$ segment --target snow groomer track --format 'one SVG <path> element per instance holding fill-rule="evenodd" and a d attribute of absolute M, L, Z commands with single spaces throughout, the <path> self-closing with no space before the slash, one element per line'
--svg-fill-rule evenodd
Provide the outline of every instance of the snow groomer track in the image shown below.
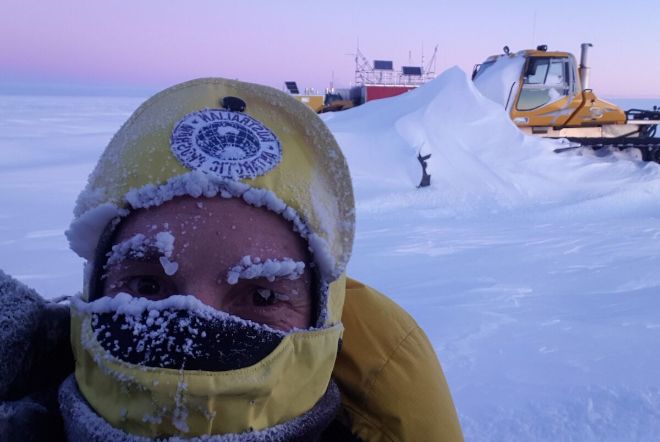
<path fill-rule="evenodd" d="M 638 159 L 645 161 L 651 161 L 660 163 L 660 138 L 592 138 L 571 138 L 566 138 L 572 146 L 555 149 L 555 152 L 559 153 L 583 147 L 590 148 L 595 151 L 606 149 L 611 151 L 615 150 L 624 151 L 632 151 Z"/>
<path fill-rule="evenodd" d="M 595 151 L 606 149 L 610 151 L 618 150 L 621 151 L 631 151 L 640 160 L 660 163 L 660 138 L 655 138 L 658 123 L 660 123 L 660 109 L 654 106 L 654 110 L 631 109 L 626 112 L 626 116 L 629 122 L 636 123 L 643 122 L 634 133 L 618 137 L 602 138 L 592 138 L 572 137 L 564 138 L 572 144 L 570 147 L 554 149 L 558 153 L 581 147 L 588 147 Z"/>

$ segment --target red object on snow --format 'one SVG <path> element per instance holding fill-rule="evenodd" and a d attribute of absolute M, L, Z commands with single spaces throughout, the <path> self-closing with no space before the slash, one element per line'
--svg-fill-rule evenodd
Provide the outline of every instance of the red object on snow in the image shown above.
<path fill-rule="evenodd" d="M 384 98 L 387 98 L 399 95 L 415 88 L 414 86 L 394 86 L 386 85 L 388 86 L 374 85 L 362 85 L 362 93 L 363 101 L 366 102 Z"/>

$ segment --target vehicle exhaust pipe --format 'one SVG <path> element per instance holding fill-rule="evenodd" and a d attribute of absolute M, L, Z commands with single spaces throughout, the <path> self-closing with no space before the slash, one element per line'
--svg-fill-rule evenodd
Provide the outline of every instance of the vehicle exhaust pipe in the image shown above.
<path fill-rule="evenodd" d="M 589 80 L 590 82 L 590 68 L 588 65 L 588 54 L 589 48 L 594 46 L 590 43 L 581 43 L 581 53 L 579 70 L 579 74 L 582 90 L 590 89 Z"/>

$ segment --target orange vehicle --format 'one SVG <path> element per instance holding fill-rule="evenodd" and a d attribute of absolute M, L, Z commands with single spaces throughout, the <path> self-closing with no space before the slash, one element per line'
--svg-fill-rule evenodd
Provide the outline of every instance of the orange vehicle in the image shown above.
<path fill-rule="evenodd" d="M 588 65 L 588 53 L 591 43 L 583 43 L 581 47 L 580 65 L 571 53 L 558 51 L 548 51 L 546 44 L 539 46 L 534 50 L 524 50 L 513 53 L 505 46 L 503 54 L 488 57 L 483 63 L 475 66 L 472 77 L 476 87 L 487 97 L 503 106 L 520 130 L 531 135 L 566 138 L 581 146 L 590 146 L 594 148 L 610 147 L 621 150 L 633 148 L 640 159 L 660 162 L 660 139 L 654 138 L 656 127 L 660 122 L 660 113 L 657 109 L 646 111 L 636 109 L 625 111 L 613 104 L 598 98 L 589 85 L 590 69 Z"/>

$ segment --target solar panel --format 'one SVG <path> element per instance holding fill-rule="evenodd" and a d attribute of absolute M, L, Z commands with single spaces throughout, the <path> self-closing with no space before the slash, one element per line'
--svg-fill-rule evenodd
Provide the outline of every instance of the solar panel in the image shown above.
<path fill-rule="evenodd" d="M 293 94 L 299 94 L 299 90 L 296 82 L 294 81 L 287 81 L 286 80 L 285 85 L 290 93 Z"/>
<path fill-rule="evenodd" d="M 402 70 L 403 75 L 420 76 L 422 75 L 422 68 L 417 66 L 404 66 L 403 65 Z"/>
<path fill-rule="evenodd" d="M 393 63 L 392 61 L 380 60 L 374 60 L 374 69 L 379 70 L 393 70 Z"/>

